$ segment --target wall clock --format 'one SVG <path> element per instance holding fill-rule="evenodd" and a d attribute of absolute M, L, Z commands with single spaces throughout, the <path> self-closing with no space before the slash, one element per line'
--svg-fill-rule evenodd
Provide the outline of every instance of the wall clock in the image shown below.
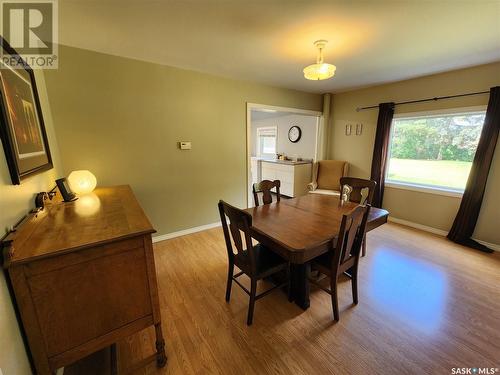
<path fill-rule="evenodd" d="M 289 130 L 288 133 L 288 137 L 291 143 L 296 143 L 299 141 L 301 137 L 301 132 L 302 134 L 300 127 L 296 126 L 292 126 Z"/>

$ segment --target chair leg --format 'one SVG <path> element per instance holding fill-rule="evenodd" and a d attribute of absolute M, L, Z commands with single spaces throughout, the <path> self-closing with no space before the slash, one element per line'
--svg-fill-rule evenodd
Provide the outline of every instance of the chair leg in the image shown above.
<path fill-rule="evenodd" d="M 362 245 L 362 256 L 364 257 L 366 254 L 366 233 L 363 238 Z"/>
<path fill-rule="evenodd" d="M 358 274 L 357 267 L 355 267 L 352 271 L 351 279 L 352 287 L 353 302 L 354 304 L 358 304 Z"/>
<path fill-rule="evenodd" d="M 251 281 L 250 299 L 247 320 L 247 324 L 248 326 L 252 325 L 255 302 L 256 290 L 257 284 L 257 280 L 252 278 Z"/>
<path fill-rule="evenodd" d="M 226 302 L 229 302 L 230 300 L 231 291 L 232 283 L 233 279 L 234 265 L 230 263 L 229 266 L 228 271 L 228 275 L 226 291 L 226 297 L 225 295 Z"/>
<path fill-rule="evenodd" d="M 334 320 L 338 322 L 339 320 L 339 310 L 338 303 L 337 286 L 337 282 L 336 278 L 332 277 L 331 280 L 331 286 L 330 284 L 331 290 L 331 296 L 334 319 Z"/>

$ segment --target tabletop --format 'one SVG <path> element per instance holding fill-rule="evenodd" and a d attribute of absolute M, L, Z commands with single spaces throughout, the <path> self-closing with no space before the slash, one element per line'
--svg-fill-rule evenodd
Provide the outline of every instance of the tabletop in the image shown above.
<path fill-rule="evenodd" d="M 250 208 L 245 210 L 252 215 L 252 230 L 255 238 L 294 263 L 303 263 L 321 254 L 327 250 L 329 242 L 338 235 L 343 214 L 350 212 L 358 204 L 351 202 L 341 203 L 339 197 L 330 195 L 308 194 L 294 199 L 286 199 L 266 205 Z M 372 230 L 386 222 L 389 214 L 387 210 L 371 207 L 367 225 L 367 231 Z"/>

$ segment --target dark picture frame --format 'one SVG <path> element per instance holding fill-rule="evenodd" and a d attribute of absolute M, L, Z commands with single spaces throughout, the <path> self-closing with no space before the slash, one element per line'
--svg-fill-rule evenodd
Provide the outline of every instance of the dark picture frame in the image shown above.
<path fill-rule="evenodd" d="M 0 135 L 11 178 L 13 184 L 20 184 L 23 179 L 53 168 L 51 155 L 41 107 L 33 71 L 10 45 L 0 36 L 1 51 L 0 66 Z"/>

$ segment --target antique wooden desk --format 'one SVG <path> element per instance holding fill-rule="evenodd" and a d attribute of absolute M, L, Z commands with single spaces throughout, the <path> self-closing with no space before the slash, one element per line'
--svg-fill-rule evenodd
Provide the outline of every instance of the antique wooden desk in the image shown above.
<path fill-rule="evenodd" d="M 309 306 L 309 285 L 307 276 L 309 271 L 309 261 L 321 254 L 326 252 L 331 241 L 338 235 L 343 214 L 353 209 L 358 204 L 349 202 L 341 205 L 339 197 L 328 195 L 308 194 L 297 198 L 291 199 L 247 209 L 252 216 L 252 235 L 260 242 L 279 254 L 292 263 L 292 294 L 296 304 L 306 310 Z M 387 222 L 388 211 L 372 207 L 367 221 L 367 231 L 370 231 Z"/>
<path fill-rule="evenodd" d="M 27 216 L 3 242 L 4 252 L 4 266 L 7 271 L 37 373 L 42 375 L 53 374 L 56 370 L 154 324 L 156 335 L 156 353 L 144 361 L 156 359 L 159 368 L 167 364 L 162 334 L 159 303 L 151 236 L 155 231 L 134 196 L 130 186 L 117 186 L 97 189 L 93 194 L 68 203 L 60 202 L 48 205 L 44 209 Z"/>

